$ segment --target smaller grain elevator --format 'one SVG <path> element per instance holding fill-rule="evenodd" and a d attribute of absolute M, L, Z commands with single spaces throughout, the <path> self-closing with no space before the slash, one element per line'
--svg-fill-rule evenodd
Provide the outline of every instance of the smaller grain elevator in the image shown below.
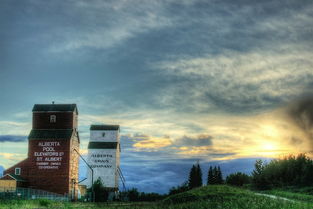
<path fill-rule="evenodd" d="M 120 152 L 120 138 L 119 133 L 120 129 L 119 125 L 91 125 L 90 130 L 90 140 L 88 146 L 88 163 L 93 169 L 94 174 L 93 179 L 95 181 L 100 178 L 104 186 L 112 191 L 118 191 L 119 179 Z M 90 169 L 87 175 L 87 187 L 91 187 L 92 183 L 92 176 Z"/>

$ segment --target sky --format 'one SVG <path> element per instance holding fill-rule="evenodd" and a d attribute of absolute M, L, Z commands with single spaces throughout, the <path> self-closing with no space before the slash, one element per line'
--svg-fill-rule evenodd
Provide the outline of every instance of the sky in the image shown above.
<path fill-rule="evenodd" d="M 141 191 L 165 193 L 173 186 L 181 184 L 187 179 L 189 170 L 193 164 L 199 161 L 205 177 L 209 165 L 220 165 L 224 175 L 239 171 L 250 173 L 256 159 L 270 159 L 290 154 L 305 153 L 313 157 L 313 2 L 309 0 L 262 1 L 246 0 L 158 0 L 154 1 L 134 0 L 63 0 L 51 1 L 29 0 L 0 0 L 0 168 L 7 168 L 27 157 L 27 137 L 31 129 L 32 111 L 33 104 L 62 103 L 76 103 L 79 111 L 79 131 L 81 139 L 80 151 L 86 156 L 90 124 L 119 124 L 121 128 L 121 166 L 128 188 L 135 187 Z M 81 164 L 80 177 L 84 176 L 86 168 Z"/>

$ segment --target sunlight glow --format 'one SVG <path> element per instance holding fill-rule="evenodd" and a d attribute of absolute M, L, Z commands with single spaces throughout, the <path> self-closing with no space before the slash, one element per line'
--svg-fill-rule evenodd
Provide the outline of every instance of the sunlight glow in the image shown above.
<path fill-rule="evenodd" d="M 276 127 L 270 125 L 266 125 L 262 127 L 262 130 L 265 135 L 269 137 L 275 138 L 279 136 L 279 132 L 276 128 Z"/>
<path fill-rule="evenodd" d="M 273 143 L 269 142 L 267 142 L 263 144 L 262 148 L 266 151 L 272 151 L 277 150 L 277 146 Z"/>

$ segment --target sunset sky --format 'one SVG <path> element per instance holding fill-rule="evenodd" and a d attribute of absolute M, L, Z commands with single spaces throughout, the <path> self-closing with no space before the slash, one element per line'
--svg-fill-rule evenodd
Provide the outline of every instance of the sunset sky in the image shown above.
<path fill-rule="evenodd" d="M 220 165 L 225 175 L 236 171 L 251 172 L 255 159 L 261 158 L 265 159 L 303 152 L 313 157 L 313 2 L 309 0 L 288 0 L 284 1 L 224 0 L 158 0 L 153 1 L 133 0 L 65 0 L 51 1 L 29 0 L 0 0 L 0 168 L 8 168 L 27 156 L 27 137 L 31 129 L 31 111 L 34 104 L 57 103 L 76 103 L 79 111 L 79 131 L 81 139 L 81 152 L 86 155 L 90 124 L 119 124 L 121 128 L 121 139 L 122 153 L 121 166 L 128 187 L 137 187 L 142 191 L 163 193 L 186 180 L 190 168 L 198 159 L 206 177 L 208 165 Z M 82 163 L 81 176 L 84 176 L 85 169 Z"/>

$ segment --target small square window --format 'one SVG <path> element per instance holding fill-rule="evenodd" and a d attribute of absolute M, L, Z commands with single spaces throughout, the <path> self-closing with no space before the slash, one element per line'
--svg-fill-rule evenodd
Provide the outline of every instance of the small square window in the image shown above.
<path fill-rule="evenodd" d="M 50 115 L 50 123 L 56 123 L 56 115 Z"/>
<path fill-rule="evenodd" d="M 15 175 L 20 175 L 21 173 L 21 168 L 15 168 Z"/>

